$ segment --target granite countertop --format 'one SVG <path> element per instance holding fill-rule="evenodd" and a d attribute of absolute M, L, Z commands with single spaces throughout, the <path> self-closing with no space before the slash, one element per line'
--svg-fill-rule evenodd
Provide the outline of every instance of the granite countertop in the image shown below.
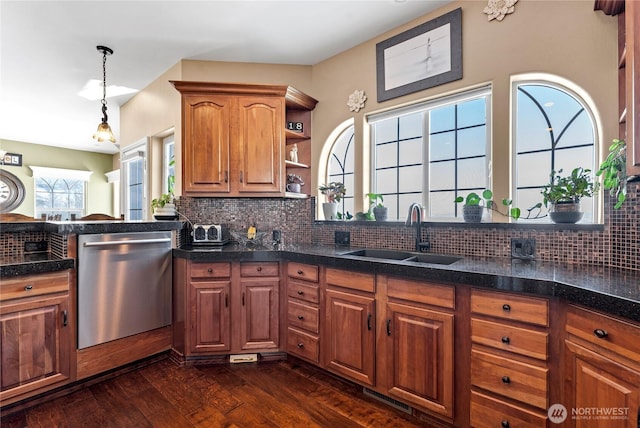
<path fill-rule="evenodd" d="M 74 268 L 75 264 L 75 260 L 71 258 L 60 258 L 48 253 L 36 253 L 32 254 L 26 254 L 16 257 L 0 257 L 0 279 L 18 276 L 51 272 L 59 271 Z"/>
<path fill-rule="evenodd" d="M 229 260 L 234 261 L 257 261 L 282 260 L 321 264 L 338 268 L 359 270 L 456 284 L 466 284 L 478 287 L 561 298 L 612 314 L 640 322 L 640 272 L 592 265 L 580 265 L 540 261 L 524 261 L 507 258 L 487 258 L 466 256 L 451 265 L 428 264 L 415 262 L 374 259 L 343 254 L 359 249 L 354 247 L 310 245 L 290 245 L 244 249 L 236 244 L 215 248 L 187 247 L 174 250 L 174 256 L 197 261 Z"/>
<path fill-rule="evenodd" d="M 3 222 L 0 227 L 2 233 L 31 232 L 38 232 L 42 231 L 51 233 L 66 234 L 84 234 L 107 233 L 121 233 L 136 232 L 157 231 L 178 230 L 182 228 L 183 224 L 181 221 L 129 221 L 105 220 L 103 221 L 50 221 L 44 222 L 40 221 L 24 222 Z"/>

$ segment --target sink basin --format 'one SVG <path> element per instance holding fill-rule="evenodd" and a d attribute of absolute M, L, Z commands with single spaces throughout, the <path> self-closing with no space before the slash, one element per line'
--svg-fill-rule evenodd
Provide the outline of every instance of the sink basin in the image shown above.
<path fill-rule="evenodd" d="M 375 249 L 363 249 L 344 253 L 341 255 L 347 255 L 371 258 L 392 260 L 409 261 L 422 263 L 448 265 L 453 263 L 462 259 L 462 257 L 456 256 L 436 254 L 419 254 L 395 250 Z"/>
<path fill-rule="evenodd" d="M 407 261 L 411 261 L 423 263 L 435 264 L 448 265 L 456 262 L 462 259 L 462 257 L 456 256 L 445 255 L 433 254 L 419 254 L 409 258 L 403 260 Z"/>
<path fill-rule="evenodd" d="M 364 257 L 395 260 L 404 260 L 414 256 L 412 253 L 394 250 L 374 249 L 366 249 L 343 253 L 343 255 L 347 255 Z"/>

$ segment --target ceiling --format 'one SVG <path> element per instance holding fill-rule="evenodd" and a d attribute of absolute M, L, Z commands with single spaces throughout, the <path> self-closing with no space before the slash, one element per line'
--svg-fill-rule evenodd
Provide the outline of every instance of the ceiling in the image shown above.
<path fill-rule="evenodd" d="M 114 54 L 107 57 L 107 84 L 142 89 L 181 59 L 313 65 L 442 6 L 451 0 L 301 0 L 279 1 L 262 0 L 208 1 L 14 1 L 0 0 L 0 138 L 105 153 L 115 153 L 119 149 L 109 142 L 97 143 L 91 138 L 101 118 L 100 101 L 90 101 L 77 95 L 90 79 L 102 80 L 102 56 L 96 49 L 97 44 L 113 48 Z M 123 95 L 108 99 L 109 123 L 119 138 L 119 107 L 133 95 Z"/>

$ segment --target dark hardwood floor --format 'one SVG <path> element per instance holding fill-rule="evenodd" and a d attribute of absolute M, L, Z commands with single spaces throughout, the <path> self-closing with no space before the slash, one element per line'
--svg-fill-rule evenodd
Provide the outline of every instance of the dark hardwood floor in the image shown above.
<path fill-rule="evenodd" d="M 282 427 L 409 427 L 428 426 L 417 419 L 362 394 L 361 388 L 340 380 L 309 365 L 290 361 L 214 365 L 182 368 L 167 359 L 91 386 L 68 395 L 33 407 L 3 416 L 0 421 L 1 428 L 101 427 Z"/>

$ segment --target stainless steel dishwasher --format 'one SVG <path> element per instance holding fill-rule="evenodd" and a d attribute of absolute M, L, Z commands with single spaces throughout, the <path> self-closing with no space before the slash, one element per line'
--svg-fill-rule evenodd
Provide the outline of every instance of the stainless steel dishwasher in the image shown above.
<path fill-rule="evenodd" d="M 78 348 L 81 349 L 161 327 L 171 324 L 172 250 L 172 232 L 157 232 L 119 233 L 78 235 Z"/>

